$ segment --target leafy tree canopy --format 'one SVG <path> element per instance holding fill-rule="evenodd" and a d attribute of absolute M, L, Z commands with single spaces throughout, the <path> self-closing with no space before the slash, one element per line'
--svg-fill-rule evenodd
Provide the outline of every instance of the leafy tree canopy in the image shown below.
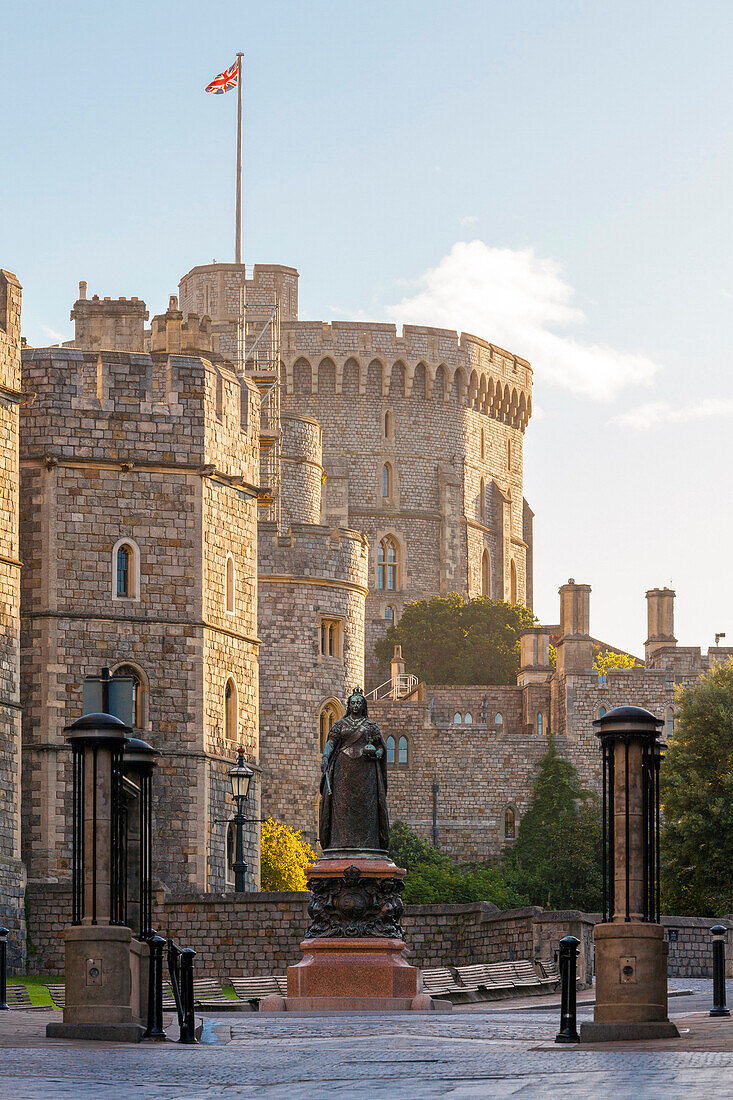
<path fill-rule="evenodd" d="M 306 887 L 305 869 L 316 861 L 316 856 L 309 844 L 302 839 L 301 833 L 271 818 L 262 823 L 261 836 L 261 890 L 266 891 L 304 891 Z"/>
<path fill-rule="evenodd" d="M 662 766 L 663 858 L 662 888 L 664 909 L 671 913 L 720 916 L 733 912 L 733 659 L 714 667 L 691 686 L 677 689 L 675 730 Z"/>
<path fill-rule="evenodd" d="M 421 680 L 435 684 L 510 684 L 516 681 L 520 653 L 519 638 L 522 632 L 536 624 L 536 617 L 525 607 L 480 597 L 465 602 L 457 592 L 446 596 L 406 603 L 400 620 L 375 644 L 375 654 L 382 668 L 388 666 L 396 644 L 401 645 L 407 671 L 418 676 Z"/>
<path fill-rule="evenodd" d="M 605 675 L 608 669 L 622 669 L 640 667 L 641 663 L 636 658 L 629 654 L 616 652 L 611 650 L 604 650 L 597 653 L 594 662 L 594 669 L 600 675 Z"/>
<path fill-rule="evenodd" d="M 551 739 L 548 751 L 540 763 L 529 807 L 521 821 L 517 839 L 505 862 L 505 871 L 509 880 L 529 897 L 529 903 L 550 909 L 573 908 L 592 911 L 600 909 L 602 902 L 602 822 L 598 797 L 582 788 L 578 774 L 573 765 L 559 756 Z"/>

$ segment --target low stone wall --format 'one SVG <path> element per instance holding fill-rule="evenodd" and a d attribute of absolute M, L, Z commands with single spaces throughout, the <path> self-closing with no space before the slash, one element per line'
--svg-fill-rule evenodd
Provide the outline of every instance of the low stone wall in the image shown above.
<path fill-rule="evenodd" d="M 156 898 L 153 923 L 160 933 L 196 950 L 196 974 L 201 977 L 225 978 L 231 974 L 280 973 L 302 957 L 299 945 L 308 926 L 307 893 L 200 894 L 196 893 L 165 895 L 160 891 Z M 491 903 L 478 902 L 469 904 L 407 906 L 403 920 L 411 964 L 423 967 L 521 959 L 552 959 L 562 936 L 573 934 L 580 940 L 578 976 L 587 985 L 593 975 L 593 928 L 601 916 L 572 910 L 551 912 L 534 907 L 499 912 Z M 29 883 L 26 894 L 28 917 L 28 973 L 62 974 L 64 965 L 62 932 L 71 917 L 71 898 L 68 883 Z M 727 955 L 728 974 L 733 978 L 733 918 L 664 917 L 662 921 L 669 944 L 669 977 L 711 977 L 711 926 L 720 922 L 729 928 Z"/>
<path fill-rule="evenodd" d="M 712 977 L 712 938 L 709 931 L 713 925 L 722 924 L 728 928 L 726 948 L 726 971 L 728 977 L 733 977 L 733 918 L 727 917 L 722 919 L 666 916 L 661 919 L 665 930 L 665 938 L 669 942 L 668 973 L 669 977 Z"/>

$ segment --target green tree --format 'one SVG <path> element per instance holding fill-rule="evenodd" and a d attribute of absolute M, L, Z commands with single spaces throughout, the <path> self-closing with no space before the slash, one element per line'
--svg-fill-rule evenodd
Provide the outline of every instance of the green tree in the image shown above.
<path fill-rule="evenodd" d="M 600 675 L 605 675 L 608 669 L 625 669 L 639 667 L 643 664 L 630 654 L 616 652 L 612 650 L 604 650 L 597 653 L 594 662 L 594 669 Z"/>
<path fill-rule="evenodd" d="M 548 750 L 540 764 L 529 807 L 521 821 L 517 839 L 505 862 L 507 879 L 528 896 L 529 903 L 551 909 L 568 908 L 597 911 L 602 905 L 602 824 L 599 800 L 593 793 L 583 789 L 577 771 L 571 763 L 559 756 L 551 738 Z"/>
<path fill-rule="evenodd" d="M 536 623 L 535 616 L 525 607 L 480 597 L 465 602 L 456 592 L 446 596 L 406 603 L 401 618 L 375 645 L 375 654 L 381 667 L 387 667 L 397 644 L 401 645 L 407 671 L 424 681 L 435 684 L 514 684 L 519 666 L 519 636 Z"/>
<path fill-rule="evenodd" d="M 410 871 L 422 864 L 440 864 L 446 862 L 446 857 L 436 848 L 417 834 L 405 823 L 400 820 L 396 820 L 391 824 L 390 835 L 389 856 L 396 865 Z"/>
<path fill-rule="evenodd" d="M 302 839 L 301 833 L 271 818 L 262 823 L 261 836 L 261 890 L 266 891 L 304 891 L 306 887 L 305 869 L 316 861 L 316 855 L 308 843 Z"/>
<path fill-rule="evenodd" d="M 675 730 L 662 766 L 663 858 L 662 888 L 664 911 L 677 914 L 722 915 L 733 912 L 733 659 L 714 667 L 689 687 L 677 689 Z"/>

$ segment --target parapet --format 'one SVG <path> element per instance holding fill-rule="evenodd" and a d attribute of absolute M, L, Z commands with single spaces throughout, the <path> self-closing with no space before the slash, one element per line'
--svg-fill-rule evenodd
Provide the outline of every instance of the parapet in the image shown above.
<path fill-rule="evenodd" d="M 144 302 L 136 297 L 112 299 L 108 297 L 102 299 L 96 294 L 90 299 L 86 298 L 87 284 L 83 280 L 79 285 L 79 297 L 71 311 L 70 317 L 75 323 L 74 347 L 89 350 L 127 351 L 136 353 L 144 351 L 144 325 L 149 315 Z"/>
<path fill-rule="evenodd" d="M 24 458 L 77 459 L 131 463 L 189 465 L 236 478 L 256 480 L 259 426 L 259 393 L 247 379 L 238 379 L 231 368 L 194 354 L 95 352 L 64 348 L 35 348 L 22 351 L 24 389 L 35 396 L 22 409 L 21 445 Z"/>
<path fill-rule="evenodd" d="M 347 391 L 365 396 L 370 388 L 383 397 L 415 397 L 462 404 L 524 430 L 532 412 L 532 370 L 528 362 L 497 346 L 465 333 L 460 335 L 454 330 L 405 325 L 400 336 L 394 324 L 355 322 L 296 322 L 281 326 L 282 352 L 288 393 L 338 396 Z"/>
<path fill-rule="evenodd" d="M 211 320 L 207 315 L 201 318 L 196 314 L 190 313 L 184 322 L 182 312 L 178 308 L 178 297 L 171 294 L 169 301 L 169 307 L 166 313 L 154 316 L 151 327 L 151 351 L 156 352 L 167 352 L 171 354 L 192 354 L 201 353 L 210 357 L 213 350 Z"/>
<path fill-rule="evenodd" d="M 243 289 L 249 315 L 273 306 L 277 300 L 280 304 L 281 321 L 297 320 L 298 313 L 298 271 L 291 266 L 257 264 L 248 271 L 244 264 L 214 263 L 207 265 L 198 265 L 184 275 L 179 284 L 180 305 L 185 317 L 190 313 L 210 316 L 215 325 L 223 323 L 236 323 L 240 315 L 241 293 Z"/>
<path fill-rule="evenodd" d="M 318 588 L 329 584 L 353 590 L 363 596 L 367 596 L 369 543 L 362 533 L 351 529 L 333 528 L 323 525 L 292 523 L 284 534 L 279 534 L 275 523 L 259 522 L 258 569 L 260 577 L 310 588 L 317 600 Z"/>

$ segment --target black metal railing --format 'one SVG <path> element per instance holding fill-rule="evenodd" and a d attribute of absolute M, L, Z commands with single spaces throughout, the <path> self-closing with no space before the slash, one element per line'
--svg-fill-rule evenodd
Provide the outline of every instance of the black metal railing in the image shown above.
<path fill-rule="evenodd" d="M 177 1011 L 180 1031 L 179 1043 L 192 1044 L 197 1043 L 195 1031 L 193 974 L 193 960 L 196 954 L 193 948 L 180 948 L 169 938 L 167 952 L 170 977 Z"/>
<path fill-rule="evenodd" d="M 7 940 L 9 933 L 9 929 L 0 926 L 0 1010 L 8 1010 L 7 997 Z"/>

